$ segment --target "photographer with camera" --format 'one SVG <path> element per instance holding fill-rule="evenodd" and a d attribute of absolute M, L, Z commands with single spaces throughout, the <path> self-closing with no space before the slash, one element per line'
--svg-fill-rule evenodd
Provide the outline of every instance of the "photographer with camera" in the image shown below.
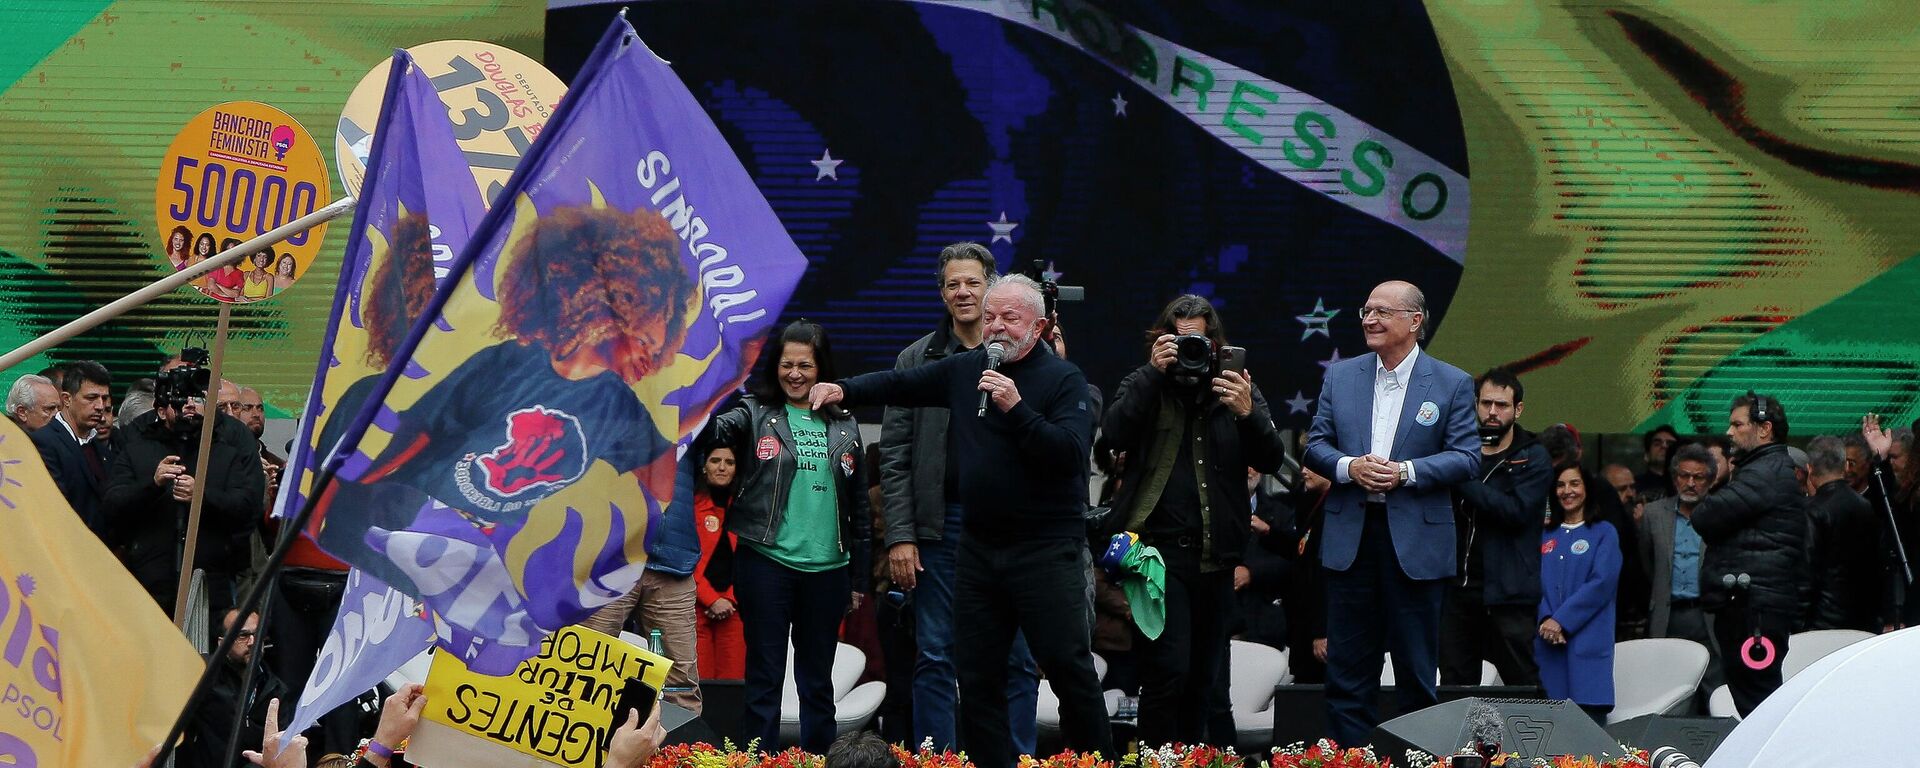
<path fill-rule="evenodd" d="M 1166 567 L 1165 626 L 1156 638 L 1133 628 L 1141 688 L 1139 733 L 1142 744 L 1199 743 L 1206 741 L 1207 693 L 1227 655 L 1231 623 L 1236 615 L 1233 576 L 1248 540 L 1252 512 L 1246 482 L 1249 468 L 1268 474 L 1279 471 L 1286 450 L 1263 397 L 1244 371 L 1244 350 L 1228 346 L 1218 313 L 1206 298 L 1187 293 L 1165 306 L 1149 332 L 1149 362 L 1123 379 L 1104 421 L 1104 431 L 1113 448 L 1129 457 L 1113 508 L 1116 520 L 1160 552 Z"/>
<path fill-rule="evenodd" d="M 233 605 L 233 576 L 248 565 L 247 538 L 262 511 L 265 483 L 253 436 L 244 423 L 214 409 L 213 445 L 205 472 L 196 466 L 202 423 L 209 409 L 205 400 L 209 381 L 205 350 L 189 349 L 182 353 L 180 366 L 172 362 L 156 377 L 155 410 L 142 415 L 114 433 L 115 449 L 102 506 L 109 527 L 126 547 L 126 566 L 167 612 L 173 609 L 184 549 L 189 503 L 197 483 L 205 482 L 202 519 L 194 566 L 206 570 L 211 609 L 223 610 Z"/>

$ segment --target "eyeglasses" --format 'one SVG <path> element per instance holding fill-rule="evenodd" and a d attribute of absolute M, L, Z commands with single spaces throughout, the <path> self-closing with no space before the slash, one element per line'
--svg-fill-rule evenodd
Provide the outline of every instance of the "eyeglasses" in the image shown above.
<path fill-rule="evenodd" d="M 235 634 L 236 641 L 245 641 L 254 639 L 258 633 L 254 630 L 241 630 Z"/>
<path fill-rule="evenodd" d="M 1420 312 L 1421 310 L 1405 308 L 1379 307 L 1363 307 L 1358 310 L 1359 317 L 1363 320 L 1378 316 L 1384 319 L 1395 313 L 1405 313 L 1409 315 Z"/>

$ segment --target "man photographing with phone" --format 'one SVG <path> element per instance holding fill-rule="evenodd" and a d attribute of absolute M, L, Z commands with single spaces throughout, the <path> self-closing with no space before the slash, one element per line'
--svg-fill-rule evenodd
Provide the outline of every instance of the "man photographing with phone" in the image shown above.
<path fill-rule="evenodd" d="M 1188 293 L 1167 304 L 1149 332 L 1149 361 L 1123 380 L 1104 418 L 1104 429 L 1113 449 L 1127 454 L 1121 484 L 1113 505 L 1113 521 L 1159 551 L 1166 567 L 1165 625 L 1151 638 L 1136 624 L 1131 627 L 1140 664 L 1139 736 L 1142 744 L 1207 743 L 1208 693 L 1227 654 L 1231 619 L 1235 616 L 1235 573 L 1250 533 L 1251 506 L 1245 483 L 1249 467 L 1267 475 L 1281 469 L 1285 443 L 1274 425 L 1265 400 L 1245 370 L 1245 349 L 1228 346 L 1218 312 L 1205 298 Z"/>

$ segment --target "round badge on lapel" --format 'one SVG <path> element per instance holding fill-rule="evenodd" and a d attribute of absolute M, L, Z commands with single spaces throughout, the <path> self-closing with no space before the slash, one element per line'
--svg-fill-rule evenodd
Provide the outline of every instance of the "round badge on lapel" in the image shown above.
<path fill-rule="evenodd" d="M 1557 543 L 1556 540 L 1549 539 L 1544 542 L 1541 547 L 1541 554 L 1548 554 L 1553 552 Z"/>
<path fill-rule="evenodd" d="M 1575 541 L 1571 546 L 1571 552 L 1575 555 L 1581 555 L 1586 553 L 1590 548 L 1590 542 L 1584 539 Z"/>
<path fill-rule="evenodd" d="M 1416 413 L 1415 420 L 1420 426 L 1431 426 L 1436 423 L 1438 416 L 1438 409 L 1437 404 L 1432 401 L 1426 401 L 1421 403 Z"/>
<path fill-rule="evenodd" d="M 759 460 L 764 461 L 771 460 L 779 454 L 779 444 L 777 438 L 770 435 L 761 437 L 757 445 L 756 456 Z"/>

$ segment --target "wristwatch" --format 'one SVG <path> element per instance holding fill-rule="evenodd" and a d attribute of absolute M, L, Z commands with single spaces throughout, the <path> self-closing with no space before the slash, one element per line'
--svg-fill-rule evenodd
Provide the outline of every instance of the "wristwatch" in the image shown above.
<path fill-rule="evenodd" d="M 1404 461 L 1396 462 L 1396 470 L 1397 478 L 1400 484 L 1405 486 L 1409 481 L 1409 463 Z"/>

